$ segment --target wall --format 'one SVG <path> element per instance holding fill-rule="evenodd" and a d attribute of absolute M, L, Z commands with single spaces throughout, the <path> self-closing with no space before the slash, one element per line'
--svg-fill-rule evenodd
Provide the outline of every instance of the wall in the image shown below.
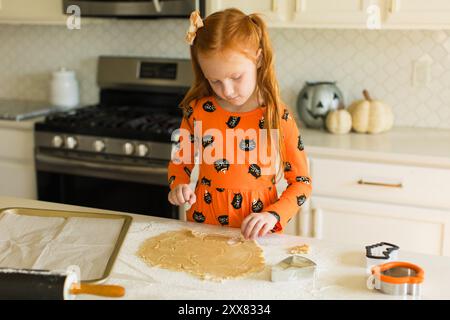
<path fill-rule="evenodd" d="M 402 31 L 271 29 L 270 33 L 275 51 L 277 72 L 284 100 L 294 108 L 297 95 L 305 81 L 334 80 L 344 93 L 346 104 L 360 97 L 364 88 L 368 89 L 374 98 L 382 99 L 392 106 L 395 113 L 397 126 L 450 128 L 450 31 Z M 47 100 L 51 72 L 62 66 L 75 70 L 80 83 L 81 99 L 83 105 L 98 102 L 98 88 L 96 84 L 96 60 L 99 55 L 157 56 L 184 58 L 189 57 L 188 45 L 184 43 L 184 34 L 189 22 L 185 20 L 170 20 L 142 21 L 105 20 L 95 23 L 83 23 L 80 30 L 69 30 L 64 26 L 0 25 L 0 97 Z M 428 56 L 433 60 L 431 71 L 431 82 L 425 87 L 412 86 L 412 70 L 414 60 Z"/>

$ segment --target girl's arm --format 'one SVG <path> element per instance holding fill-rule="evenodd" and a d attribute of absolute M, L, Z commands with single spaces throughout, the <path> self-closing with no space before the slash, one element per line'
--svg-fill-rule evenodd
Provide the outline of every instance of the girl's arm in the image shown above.
<path fill-rule="evenodd" d="M 168 181 L 170 189 L 171 190 L 182 184 L 189 184 L 192 170 L 194 167 L 194 154 L 195 150 L 194 145 L 194 103 L 191 103 L 191 111 L 183 116 L 179 133 L 180 135 L 175 152 L 172 152 L 172 157 L 168 167 Z"/>
<path fill-rule="evenodd" d="M 272 213 L 278 220 L 273 230 L 276 232 L 283 230 L 289 221 L 299 210 L 306 200 L 311 194 L 312 189 L 311 180 L 307 164 L 307 157 L 304 148 L 302 138 L 296 123 L 292 115 L 289 115 L 281 120 L 283 128 L 283 133 L 286 151 L 286 159 L 284 164 L 284 176 L 287 181 L 288 185 L 286 189 L 277 201 L 266 208 L 265 211 Z"/>

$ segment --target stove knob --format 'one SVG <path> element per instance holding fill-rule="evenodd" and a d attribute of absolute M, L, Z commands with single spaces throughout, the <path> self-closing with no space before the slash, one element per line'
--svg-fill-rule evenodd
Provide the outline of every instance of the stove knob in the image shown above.
<path fill-rule="evenodd" d="M 68 136 L 66 140 L 66 144 L 69 149 L 74 149 L 76 148 L 78 143 L 76 138 L 71 136 Z"/>
<path fill-rule="evenodd" d="M 95 142 L 94 140 L 93 146 L 95 151 L 97 152 L 101 152 L 105 150 L 105 145 L 104 141 L 100 140 L 96 140 Z"/>
<path fill-rule="evenodd" d="M 63 138 L 60 136 L 57 135 L 53 137 L 52 141 L 52 145 L 57 148 L 59 148 L 63 146 L 64 142 Z"/>
<path fill-rule="evenodd" d="M 123 150 L 126 155 L 132 155 L 134 153 L 134 149 L 135 149 L 133 144 L 129 142 L 126 142 L 123 146 Z"/>
<path fill-rule="evenodd" d="M 149 150 L 148 146 L 144 144 L 139 144 L 138 147 L 137 152 L 139 156 L 144 157 L 148 154 Z"/>

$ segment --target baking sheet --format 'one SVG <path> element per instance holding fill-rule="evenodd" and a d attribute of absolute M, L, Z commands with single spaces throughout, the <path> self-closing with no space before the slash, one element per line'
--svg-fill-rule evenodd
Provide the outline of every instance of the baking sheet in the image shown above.
<path fill-rule="evenodd" d="M 23 208 L 8 208 L 0 210 L 0 267 L 26 268 L 52 270 L 64 270 L 71 265 L 78 265 L 81 270 L 81 282 L 103 282 L 109 275 L 132 220 L 132 216 L 109 214 Z"/>

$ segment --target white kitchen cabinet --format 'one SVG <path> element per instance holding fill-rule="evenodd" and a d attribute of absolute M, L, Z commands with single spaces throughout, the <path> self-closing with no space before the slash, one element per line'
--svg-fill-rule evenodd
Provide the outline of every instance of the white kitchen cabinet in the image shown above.
<path fill-rule="evenodd" d="M 206 2 L 206 14 L 208 15 L 214 12 L 229 8 L 236 8 L 242 11 L 247 14 L 256 13 L 262 14 L 266 22 L 270 25 L 276 25 L 281 23 L 286 22 L 289 14 L 288 9 L 290 4 L 289 0 L 260 0 L 256 1 L 228 0 L 212 0 Z"/>
<path fill-rule="evenodd" d="M 34 146 L 33 121 L 16 122 L 14 121 L 0 121 L 0 195 L 31 199 L 37 199 L 36 184 L 36 176 L 34 162 Z"/>
<path fill-rule="evenodd" d="M 307 235 L 339 243 L 357 243 L 362 249 L 367 245 L 383 241 L 397 244 L 404 250 L 431 254 L 450 255 L 450 200 L 446 191 L 450 189 L 450 169 L 414 165 L 385 163 L 381 161 L 359 161 L 348 159 L 319 156 L 314 156 L 311 161 L 311 171 L 313 186 L 313 197 L 311 198 L 310 219 Z"/>
<path fill-rule="evenodd" d="M 431 254 L 450 256 L 450 212 L 442 210 L 385 204 L 377 202 L 360 201 L 319 196 L 315 196 L 311 199 L 312 229 L 312 237 L 339 243 L 357 244 L 364 252 L 364 246 L 381 242 L 388 242 L 398 245 L 401 250 Z"/>
<path fill-rule="evenodd" d="M 207 14 L 228 8 L 235 7 L 246 13 L 261 13 L 266 20 L 269 27 L 324 27 L 328 28 L 341 27 L 356 27 L 363 28 L 366 26 L 368 17 L 367 9 L 369 5 L 374 3 L 378 4 L 381 0 L 342 0 L 338 1 L 326 0 L 251 0 L 247 1 L 225 0 L 212 0 L 207 7 Z"/>
<path fill-rule="evenodd" d="M 450 29 L 450 1 L 446 0 L 348 0 L 255 0 L 240 1 L 234 0 L 212 0 L 207 2 L 206 14 L 232 7 L 240 9 L 246 13 L 262 13 L 269 27 L 334 28 L 347 28 L 366 29 L 370 28 L 393 29 Z"/>
<path fill-rule="evenodd" d="M 293 11 L 293 15 L 292 24 L 299 27 L 315 27 L 338 28 L 367 28 L 369 17 L 377 20 L 379 26 L 381 22 L 381 0 L 342 0 L 338 1 L 322 0 L 294 0 L 295 4 Z M 378 8 L 377 11 L 370 10 L 374 8 Z M 377 7 L 371 7 L 372 5 L 377 5 Z"/>
<path fill-rule="evenodd" d="M 450 28 L 450 1 L 446 0 L 429 0 L 425 1 L 421 0 L 386 0 L 386 4 L 385 8 L 386 14 L 385 16 L 384 27 L 394 29 L 416 29 L 418 28 L 433 29 Z"/>
<path fill-rule="evenodd" d="M 65 24 L 67 17 L 63 12 L 62 7 L 62 0 L 0 0 L 0 23 L 29 24 Z"/>

